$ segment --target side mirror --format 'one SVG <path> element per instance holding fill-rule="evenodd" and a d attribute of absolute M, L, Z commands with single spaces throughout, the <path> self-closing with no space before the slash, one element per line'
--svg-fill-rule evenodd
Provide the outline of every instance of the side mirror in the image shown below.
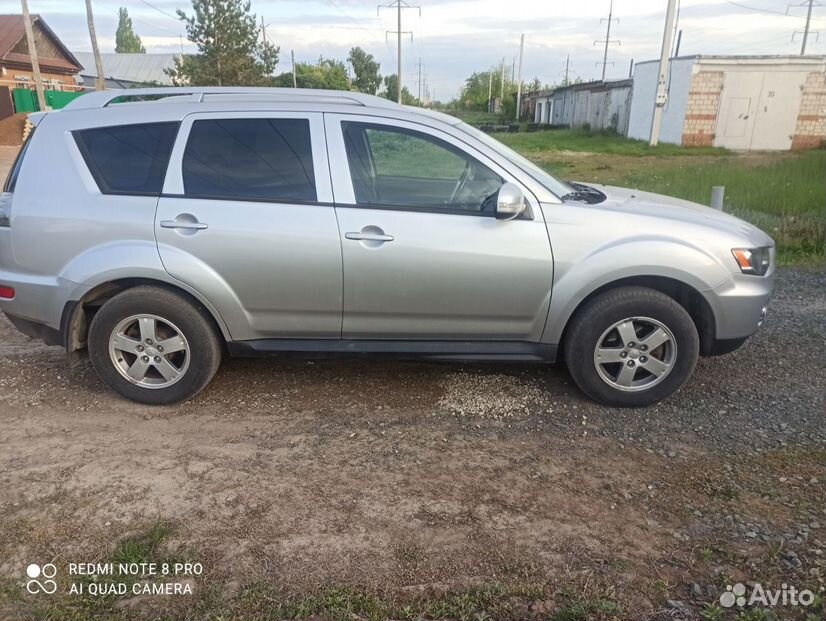
<path fill-rule="evenodd" d="M 525 198 L 523 192 L 519 186 L 510 182 L 506 182 L 501 187 L 497 195 L 496 210 L 496 219 L 511 220 L 520 216 L 525 210 Z"/>

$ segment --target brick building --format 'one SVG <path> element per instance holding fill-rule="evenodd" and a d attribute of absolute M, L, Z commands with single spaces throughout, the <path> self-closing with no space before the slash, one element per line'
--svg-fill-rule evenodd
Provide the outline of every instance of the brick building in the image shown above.
<path fill-rule="evenodd" d="M 664 110 L 660 141 L 687 146 L 715 146 L 741 150 L 776 150 L 816 148 L 826 143 L 826 56 L 691 56 L 672 59 L 667 103 Z M 658 76 L 658 60 L 636 64 L 633 78 L 633 94 L 629 122 L 628 137 L 648 140 Z"/>
<path fill-rule="evenodd" d="M 0 15 L 0 118 L 9 114 L 10 90 L 17 88 L 34 88 L 32 64 L 22 15 L 18 14 Z M 35 42 L 37 50 L 41 74 L 45 88 L 49 90 L 79 90 L 78 75 L 83 67 L 40 16 L 35 14 L 31 16 Z"/>

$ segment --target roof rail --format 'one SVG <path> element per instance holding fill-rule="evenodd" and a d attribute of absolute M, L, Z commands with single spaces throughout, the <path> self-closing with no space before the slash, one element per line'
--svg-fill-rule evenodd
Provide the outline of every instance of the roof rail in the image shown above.
<path fill-rule="evenodd" d="M 399 104 L 377 96 L 357 92 L 316 89 L 267 87 L 156 87 L 152 88 L 116 89 L 88 93 L 71 101 L 63 110 L 70 110 L 103 108 L 123 97 L 177 97 L 190 95 L 193 103 L 201 103 L 206 95 L 271 95 L 275 99 L 285 101 L 330 99 L 332 104 L 336 100 L 364 106 L 395 107 Z"/>

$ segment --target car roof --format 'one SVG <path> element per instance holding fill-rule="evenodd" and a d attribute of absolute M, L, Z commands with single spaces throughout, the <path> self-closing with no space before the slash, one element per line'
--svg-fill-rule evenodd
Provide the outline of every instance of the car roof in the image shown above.
<path fill-rule="evenodd" d="M 225 104 L 233 102 L 254 102 L 258 104 L 296 104 L 305 109 L 322 112 L 329 107 L 329 111 L 340 110 L 342 106 L 351 106 L 364 110 L 379 111 L 385 114 L 395 112 L 419 115 L 451 125 L 462 123 L 455 117 L 421 107 L 401 105 L 385 98 L 359 92 L 295 88 L 237 87 L 163 87 L 158 88 L 116 89 L 89 93 L 75 99 L 62 109 L 66 111 L 73 111 L 101 109 L 116 105 L 119 109 L 123 105 L 145 106 L 163 104 L 190 104 L 193 111 L 202 106 L 205 111 L 209 106 L 204 104 Z"/>

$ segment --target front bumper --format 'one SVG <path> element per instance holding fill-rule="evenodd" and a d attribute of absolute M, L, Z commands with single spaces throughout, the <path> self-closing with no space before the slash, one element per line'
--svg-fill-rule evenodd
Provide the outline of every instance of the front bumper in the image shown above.
<path fill-rule="evenodd" d="M 759 329 L 765 320 L 767 306 L 773 290 L 775 274 L 774 268 L 765 276 L 756 276 L 736 274 L 708 292 L 706 297 L 715 315 L 715 335 L 717 340 L 724 341 L 744 339 L 753 334 Z"/>

